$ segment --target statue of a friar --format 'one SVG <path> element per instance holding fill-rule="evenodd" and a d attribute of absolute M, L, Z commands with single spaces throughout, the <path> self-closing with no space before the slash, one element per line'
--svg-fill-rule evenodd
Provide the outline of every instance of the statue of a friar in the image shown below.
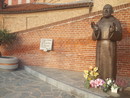
<path fill-rule="evenodd" d="M 118 20 L 112 15 L 113 11 L 113 9 L 111 5 L 108 4 L 104 6 L 103 11 L 103 16 L 96 24 L 93 22 L 92 21 L 91 26 L 93 30 L 92 38 L 93 40 L 97 40 L 96 55 L 96 65 L 99 69 L 100 78 L 104 79 L 109 78 L 116 79 L 117 66 L 116 65 L 117 60 L 116 51 L 116 41 L 120 41 L 122 38 L 122 28 L 120 23 L 119 20 Z"/>

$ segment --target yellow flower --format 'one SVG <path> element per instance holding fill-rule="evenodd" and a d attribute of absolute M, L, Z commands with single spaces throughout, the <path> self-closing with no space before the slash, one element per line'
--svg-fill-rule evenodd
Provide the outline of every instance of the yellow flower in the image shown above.
<path fill-rule="evenodd" d="M 93 70 L 92 72 L 91 70 L 90 75 L 93 76 L 94 74 Z"/>
<path fill-rule="evenodd" d="M 88 74 L 88 70 L 84 70 L 84 73 L 87 74 Z"/>
<path fill-rule="evenodd" d="M 97 72 L 95 72 L 94 75 L 96 77 L 100 74 Z"/>
<path fill-rule="evenodd" d="M 98 71 L 98 67 L 94 67 L 94 69 L 93 69 L 95 72 Z"/>
<path fill-rule="evenodd" d="M 88 78 L 88 74 L 84 74 L 84 78 L 87 79 Z"/>

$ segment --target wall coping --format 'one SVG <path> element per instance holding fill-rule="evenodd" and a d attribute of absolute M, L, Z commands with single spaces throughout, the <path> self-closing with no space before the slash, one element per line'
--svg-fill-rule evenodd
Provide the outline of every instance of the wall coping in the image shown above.
<path fill-rule="evenodd" d="M 93 6 L 93 2 L 77 2 L 79 3 L 74 3 L 60 4 L 50 4 L 44 3 L 40 4 L 38 3 L 34 3 L 22 4 L 16 5 L 8 6 L 4 9 L 0 9 L 0 14 L 18 14 L 27 13 L 42 12 L 46 11 L 59 10 L 67 9 L 78 8 L 87 7 L 91 8 Z"/>
<path fill-rule="evenodd" d="M 31 32 L 31 31 L 40 30 L 44 28 L 50 28 L 56 26 L 62 25 L 74 22 L 83 20 L 87 18 L 94 18 L 94 17 L 102 15 L 102 10 L 94 12 L 93 12 L 89 14 L 87 14 L 80 16 L 68 19 L 56 22 L 41 26 L 36 27 L 29 29 L 16 32 L 18 33 Z M 114 12 L 119 12 L 117 11 L 123 10 L 129 8 L 130 10 L 130 3 L 126 3 L 128 4 L 125 4 L 113 7 L 114 8 Z"/>

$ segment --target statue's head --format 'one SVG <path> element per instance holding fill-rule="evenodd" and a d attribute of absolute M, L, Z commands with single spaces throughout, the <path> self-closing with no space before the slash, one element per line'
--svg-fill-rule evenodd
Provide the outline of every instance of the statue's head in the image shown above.
<path fill-rule="evenodd" d="M 113 8 L 110 4 L 106 4 L 103 9 L 103 17 L 107 18 L 111 16 L 111 15 L 114 11 L 113 12 Z"/>

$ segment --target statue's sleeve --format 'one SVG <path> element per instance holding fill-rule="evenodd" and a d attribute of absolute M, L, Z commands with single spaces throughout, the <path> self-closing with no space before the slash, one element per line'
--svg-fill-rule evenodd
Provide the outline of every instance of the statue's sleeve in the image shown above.
<path fill-rule="evenodd" d="M 120 41 L 122 38 L 122 28 L 120 22 L 117 20 L 115 20 L 114 23 L 116 24 L 116 28 L 115 32 L 111 35 L 110 36 L 110 40 L 115 41 Z"/>
<path fill-rule="evenodd" d="M 92 38 L 94 40 L 99 40 L 100 36 L 100 32 L 99 30 L 96 35 L 96 32 L 93 31 Z"/>
<path fill-rule="evenodd" d="M 100 38 L 101 33 L 100 29 L 100 27 L 98 31 L 94 31 L 93 29 L 92 39 L 95 40 L 99 40 Z M 97 24 L 99 28 L 99 21 Z"/>

